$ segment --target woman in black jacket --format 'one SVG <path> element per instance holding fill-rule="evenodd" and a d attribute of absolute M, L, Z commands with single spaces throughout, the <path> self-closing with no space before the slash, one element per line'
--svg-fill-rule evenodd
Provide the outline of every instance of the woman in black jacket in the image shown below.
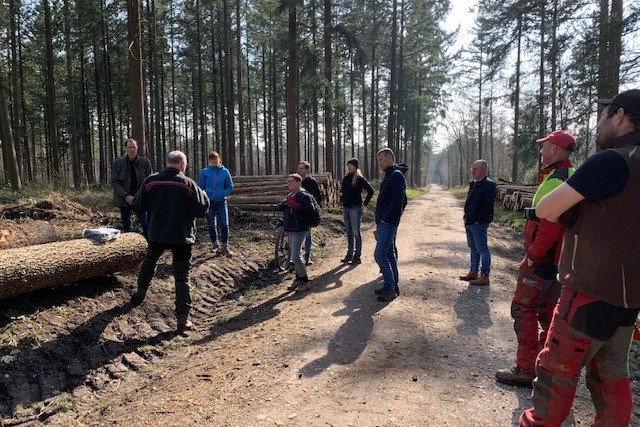
<path fill-rule="evenodd" d="M 370 184 L 363 176 L 359 168 L 359 161 L 355 158 L 351 158 L 347 163 L 347 173 L 342 180 L 341 191 L 343 207 L 343 217 L 346 230 L 348 243 L 347 254 L 341 261 L 345 263 L 349 263 L 356 265 L 361 263 L 362 240 L 361 233 L 362 212 L 365 206 L 367 206 L 373 195 L 374 191 Z M 361 192 L 366 189 L 367 195 L 363 202 Z"/>

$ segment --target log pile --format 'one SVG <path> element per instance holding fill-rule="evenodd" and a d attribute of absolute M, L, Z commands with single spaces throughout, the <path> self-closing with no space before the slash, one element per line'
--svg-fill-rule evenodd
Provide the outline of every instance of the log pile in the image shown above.
<path fill-rule="evenodd" d="M 93 278 L 136 267 L 141 262 L 145 255 L 148 244 L 142 235 L 135 233 L 126 233 L 113 240 L 103 243 L 96 243 L 88 239 L 78 239 L 4 250 L 0 251 L 0 298 L 7 298 L 35 290 Z"/>
<path fill-rule="evenodd" d="M 228 202 L 230 209 L 236 209 L 242 211 L 263 212 L 270 212 L 274 210 L 275 205 L 282 201 L 288 192 L 286 181 L 286 175 L 265 175 L 261 176 L 233 176 L 234 188 L 232 193 L 228 198 Z M 332 207 L 338 205 L 340 201 L 340 185 L 338 181 L 332 178 L 330 174 L 312 174 L 311 176 L 318 182 L 323 198 L 322 207 Z"/>
<path fill-rule="evenodd" d="M 524 210 L 525 207 L 531 207 L 534 194 L 536 190 L 536 185 L 519 185 L 508 183 L 497 183 L 497 198 L 505 208 L 515 211 L 519 211 Z"/>

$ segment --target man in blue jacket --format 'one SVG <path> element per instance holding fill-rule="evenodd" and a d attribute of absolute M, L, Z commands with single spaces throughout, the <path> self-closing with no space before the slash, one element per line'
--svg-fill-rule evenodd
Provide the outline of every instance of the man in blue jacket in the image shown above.
<path fill-rule="evenodd" d="M 147 212 L 149 220 L 148 239 L 148 250 L 139 272 L 136 292 L 131 299 L 131 304 L 136 307 L 142 303 L 152 280 L 159 259 L 166 250 L 172 251 L 175 285 L 175 312 L 177 320 L 176 334 L 182 335 L 193 326 L 188 319 L 192 301 L 189 290 L 190 262 L 193 244 L 196 238 L 196 229 L 195 218 L 204 216 L 209 206 L 209 201 L 204 191 L 199 188 L 194 181 L 184 175 L 187 165 L 186 155 L 180 151 L 172 151 L 167 156 L 166 168 L 161 172 L 150 175 L 144 180 L 133 201 L 133 206 L 141 212 Z"/>
<path fill-rule="evenodd" d="M 473 162 L 471 169 L 473 180 L 470 185 L 464 207 L 464 221 L 467 238 L 467 243 L 471 252 L 469 273 L 459 277 L 460 280 L 469 281 L 470 285 L 488 286 L 491 261 L 490 253 L 487 242 L 487 232 L 489 224 L 493 221 L 494 213 L 494 204 L 497 190 L 495 182 L 487 177 L 488 165 L 485 160 L 480 159 Z"/>
<path fill-rule="evenodd" d="M 385 285 L 375 291 L 379 301 L 391 301 L 399 295 L 397 258 L 394 249 L 395 238 L 400 220 L 406 201 L 406 180 L 401 170 L 395 163 L 395 157 L 393 151 L 389 148 L 384 148 L 377 152 L 377 162 L 380 170 L 384 172 L 384 176 L 380 184 L 380 189 L 376 206 L 375 215 L 377 240 L 374 257 L 381 270 Z"/>
<path fill-rule="evenodd" d="M 228 209 L 226 197 L 233 191 L 233 182 L 229 170 L 222 165 L 219 153 L 215 151 L 211 151 L 209 155 L 209 166 L 201 171 L 199 179 L 199 187 L 205 190 L 210 200 L 211 204 L 208 214 L 208 229 L 211 240 L 213 244 L 215 255 L 222 255 L 230 257 L 234 254 L 228 248 L 229 235 L 229 222 Z M 218 240 L 218 228 L 220 232 L 220 237 Z"/>

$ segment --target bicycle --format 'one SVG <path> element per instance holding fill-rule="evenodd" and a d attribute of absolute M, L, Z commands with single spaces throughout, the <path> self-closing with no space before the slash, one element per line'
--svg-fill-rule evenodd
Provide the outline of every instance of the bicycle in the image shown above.
<path fill-rule="evenodd" d="M 284 222 L 282 218 L 274 217 L 271 223 L 275 230 L 274 237 L 274 259 L 276 267 L 281 271 L 286 271 L 290 269 L 290 254 L 289 237 L 288 233 L 284 228 Z"/>

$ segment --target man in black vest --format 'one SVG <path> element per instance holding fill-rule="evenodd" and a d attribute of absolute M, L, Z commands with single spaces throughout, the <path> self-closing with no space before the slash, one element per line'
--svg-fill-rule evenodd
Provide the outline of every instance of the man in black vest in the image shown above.
<path fill-rule="evenodd" d="M 565 182 L 541 200 L 536 207 L 536 216 L 552 221 L 559 221 L 568 228 L 564 237 L 558 272 L 559 280 L 564 287 L 556 307 L 545 345 L 537 357 L 532 399 L 534 407 L 524 411 L 519 420 L 519 426 L 560 426 L 569 413 L 582 368 L 586 366 L 586 382 L 596 410 L 594 426 L 629 426 L 632 407 L 632 398 L 628 373 L 629 353 L 634 326 L 640 307 L 640 228 L 637 224 L 640 213 L 640 96 L 640 90 L 630 90 L 618 94 L 613 98 L 594 101 L 605 106 L 598 120 L 596 142 L 602 150 L 591 157 Z"/>

